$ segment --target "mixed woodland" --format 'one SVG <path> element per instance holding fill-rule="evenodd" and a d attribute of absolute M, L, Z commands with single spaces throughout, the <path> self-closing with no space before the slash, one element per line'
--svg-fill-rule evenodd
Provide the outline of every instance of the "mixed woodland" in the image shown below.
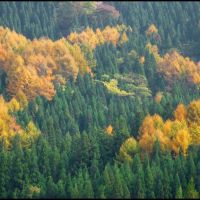
<path fill-rule="evenodd" d="M 200 2 L 126 2 L 122 1 L 98 2 L 55 2 L 33 2 L 14 1 L 10 2 L 0 2 L 0 198 L 152 198 L 200 198 L 200 36 Z"/>

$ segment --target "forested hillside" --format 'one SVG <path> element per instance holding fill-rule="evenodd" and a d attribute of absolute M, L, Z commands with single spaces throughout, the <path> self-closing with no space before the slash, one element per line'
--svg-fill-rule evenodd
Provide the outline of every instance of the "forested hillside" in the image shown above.
<path fill-rule="evenodd" d="M 14 1 L 12 2 L 0 2 L 0 188 L 0 198 L 200 198 L 200 48 L 200 2 L 125 2 L 121 1 L 103 2 L 30 2 Z"/>

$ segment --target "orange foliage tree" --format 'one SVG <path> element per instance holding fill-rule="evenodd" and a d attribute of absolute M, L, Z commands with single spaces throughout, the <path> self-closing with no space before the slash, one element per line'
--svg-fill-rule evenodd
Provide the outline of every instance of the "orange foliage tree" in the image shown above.
<path fill-rule="evenodd" d="M 183 104 L 179 104 L 174 112 L 174 120 L 167 119 L 164 123 L 160 116 L 156 114 L 152 116 L 148 115 L 145 118 L 139 130 L 139 144 L 142 150 L 146 152 L 150 153 L 152 152 L 155 141 L 158 140 L 161 146 L 161 149 L 164 151 L 168 150 L 174 152 L 177 156 L 180 152 L 184 154 L 182 155 L 187 155 L 187 150 L 190 145 L 200 145 L 200 100 L 192 101 L 186 108 Z"/>
<path fill-rule="evenodd" d="M 157 63 L 158 67 L 157 68 L 158 73 L 159 73 L 163 74 L 164 78 L 170 83 L 172 83 L 178 79 L 183 77 L 184 78 L 190 83 L 200 86 L 200 62 L 196 63 L 189 58 L 188 57 L 184 57 L 181 55 L 175 50 L 165 54 L 162 58 L 158 52 L 158 47 L 155 45 L 150 44 L 152 43 L 147 43 L 146 47 L 149 51 L 149 52 L 153 54 Z"/>
<path fill-rule="evenodd" d="M 174 112 L 174 115 L 175 119 L 180 120 L 178 121 L 186 120 L 187 111 L 186 107 L 182 104 L 179 104 Z"/>
<path fill-rule="evenodd" d="M 121 45 L 122 44 L 128 41 L 128 38 L 125 31 L 120 31 L 118 27 L 120 26 L 114 27 L 107 26 L 101 31 L 98 27 L 95 32 L 90 28 L 88 27 L 83 31 L 81 33 L 77 33 L 75 32 L 70 34 L 67 38 L 67 40 L 73 44 L 77 43 L 78 44 L 86 46 L 91 50 L 95 49 L 97 45 L 100 45 L 105 43 L 106 42 L 110 42 L 114 45 L 116 46 L 118 43 L 119 41 Z"/>
<path fill-rule="evenodd" d="M 181 152 L 185 155 L 187 154 L 187 150 L 189 146 L 191 143 L 191 136 L 189 132 L 189 130 L 185 121 L 179 122 L 181 121 L 175 120 L 176 121 L 167 120 L 164 124 L 161 117 L 157 115 L 153 115 L 155 116 L 147 116 L 144 120 L 140 129 L 139 146 L 146 152 L 151 153 L 156 140 L 158 140 L 160 144 L 162 150 L 165 151 L 167 150 L 172 151 L 177 154 Z"/>
<path fill-rule="evenodd" d="M 147 115 L 144 120 L 139 130 L 139 144 L 144 151 L 151 153 L 153 149 L 154 144 L 157 139 L 161 135 L 160 130 L 162 130 L 164 124 L 162 119 L 159 115 L 155 114 L 154 116 Z"/>
<path fill-rule="evenodd" d="M 151 24 L 148 28 L 146 32 L 146 35 L 149 36 L 153 34 L 157 34 L 158 32 L 158 30 L 154 24 Z"/>
<path fill-rule="evenodd" d="M 80 47 L 76 44 L 72 45 L 65 40 L 64 38 L 54 42 L 49 39 L 45 38 L 38 39 L 31 41 L 27 39 L 23 36 L 13 31 L 11 31 L 7 28 L 0 27 L 0 66 L 7 75 L 8 79 L 7 89 L 11 97 L 17 96 L 21 91 L 25 95 L 28 100 L 34 99 L 37 95 L 43 96 L 50 100 L 52 99 L 56 92 L 54 86 L 55 83 L 64 84 L 69 76 L 73 76 L 75 80 L 79 72 L 83 74 L 88 72 L 91 73 L 89 69 L 88 63 Z M 88 30 L 91 35 L 93 33 Z M 92 37 L 90 41 L 94 40 Z"/>
<path fill-rule="evenodd" d="M 5 73 L 7 74 L 8 80 L 7 90 L 12 98 L 21 93 L 25 95 L 27 100 L 33 100 L 37 95 L 43 96 L 50 100 L 52 99 L 56 92 L 54 88 L 55 84 L 65 84 L 69 76 L 72 76 L 76 80 L 78 73 L 84 74 L 85 73 L 90 73 L 92 77 L 93 75 L 91 68 L 96 65 L 96 64 L 92 51 L 96 46 L 105 42 L 112 42 L 115 46 L 119 42 L 120 36 L 120 32 L 114 27 L 107 26 L 104 30 L 96 29 L 96 33 L 89 27 L 79 34 L 75 33 L 71 33 L 66 39 L 63 38 L 54 42 L 47 38 L 34 39 L 33 41 L 27 39 L 22 35 L 10 30 L 7 28 L 0 27 L 0 66 Z M 127 40 L 125 33 L 125 31 L 122 36 L 123 42 Z M 89 47 L 89 51 L 84 50 L 83 46 Z"/>
<path fill-rule="evenodd" d="M 110 126 L 107 126 L 105 130 L 108 135 L 113 135 L 113 129 L 112 125 L 108 125 Z"/>
<path fill-rule="evenodd" d="M 12 98 L 10 102 L 5 102 L 3 96 L 0 96 L 0 137 L 4 142 L 5 147 L 10 148 L 11 142 L 11 138 L 17 134 L 19 134 L 22 140 L 22 144 L 25 146 L 26 146 L 30 145 L 31 141 L 36 138 L 37 138 L 40 133 L 40 132 L 35 126 L 33 123 L 34 122 L 29 122 L 29 123 L 26 129 L 24 130 L 21 126 L 17 124 L 15 117 L 12 116 L 11 113 L 14 112 L 18 111 L 20 109 L 20 105 L 16 99 L 14 98 Z"/>
<path fill-rule="evenodd" d="M 185 57 L 181 56 L 178 52 L 174 51 L 171 52 L 166 54 L 165 54 L 161 62 L 159 62 L 158 68 L 159 72 L 163 74 L 167 80 L 172 81 L 173 81 L 180 77 L 185 76 L 188 81 L 188 82 L 200 85 L 200 65 L 194 62 L 187 57 Z"/>
<path fill-rule="evenodd" d="M 162 61 L 162 57 L 160 55 L 158 51 L 158 49 L 157 45 L 152 45 L 149 41 L 146 45 L 146 49 L 152 54 L 153 54 L 157 63 L 160 63 Z"/>
<path fill-rule="evenodd" d="M 152 45 L 149 41 L 146 46 L 146 47 L 149 51 L 149 52 L 153 54 L 158 65 L 157 69 L 159 73 L 163 74 L 166 79 L 170 83 L 174 81 L 178 78 L 185 77 L 188 81 L 190 83 L 200 86 L 200 62 L 195 63 L 194 61 L 190 60 L 190 58 L 186 57 L 184 57 L 177 52 L 177 50 L 169 51 L 171 52 L 167 53 L 162 57 L 161 57 L 158 52 L 158 48 L 156 45 Z M 151 24 L 147 30 L 146 29 L 146 34 L 148 37 L 152 35 L 157 35 L 158 37 L 158 30 L 154 24 Z"/>

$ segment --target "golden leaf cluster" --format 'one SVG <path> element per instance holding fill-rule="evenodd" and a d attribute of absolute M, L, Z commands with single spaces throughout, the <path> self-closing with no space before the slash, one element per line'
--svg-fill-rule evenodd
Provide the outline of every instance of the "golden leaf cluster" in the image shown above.
<path fill-rule="evenodd" d="M 200 144 L 200 100 L 195 100 L 197 101 L 192 101 L 186 108 L 183 104 L 179 104 L 174 112 L 174 120 L 169 119 L 164 122 L 160 115 L 156 114 L 152 116 L 148 115 L 145 118 L 141 126 L 139 131 L 140 135 L 139 136 L 139 144 L 142 149 L 146 152 L 151 153 L 153 149 L 154 143 L 158 140 L 163 151 L 172 151 L 176 154 L 181 152 L 185 155 L 187 154 L 187 150 L 190 145 L 195 145 Z"/>
<path fill-rule="evenodd" d="M 106 42 L 111 42 L 115 47 L 119 41 L 122 44 L 128 41 L 128 38 L 125 31 L 122 34 L 120 40 L 120 36 L 121 32 L 119 31 L 119 27 L 113 27 L 107 26 L 101 31 L 98 27 L 95 32 L 90 28 L 88 27 L 83 31 L 80 33 L 72 32 L 67 38 L 67 40 L 73 44 L 77 43 L 78 44 L 87 46 L 90 50 L 91 50 L 95 49 L 97 45 L 100 45 L 105 43 Z"/>

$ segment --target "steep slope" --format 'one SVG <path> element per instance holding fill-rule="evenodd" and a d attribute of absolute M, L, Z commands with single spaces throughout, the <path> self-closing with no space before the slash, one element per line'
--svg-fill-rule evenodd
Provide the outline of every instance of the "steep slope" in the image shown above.
<path fill-rule="evenodd" d="M 200 95 L 199 34 L 200 4 L 196 2 L 87 2 L 17 2 L 0 2 L 0 71 L 0 198 L 167 198 L 198 198 L 200 193 Z"/>

